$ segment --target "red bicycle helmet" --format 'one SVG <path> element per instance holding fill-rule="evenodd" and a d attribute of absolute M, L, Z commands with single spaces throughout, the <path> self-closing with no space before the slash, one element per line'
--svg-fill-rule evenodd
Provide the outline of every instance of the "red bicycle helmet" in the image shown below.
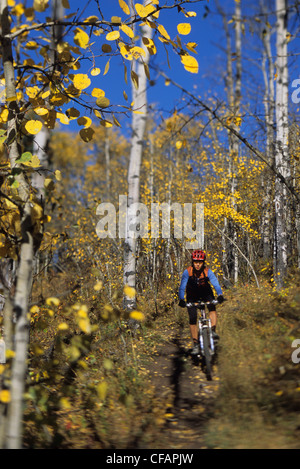
<path fill-rule="evenodd" d="M 195 250 L 194 252 L 193 250 L 192 257 L 192 261 L 205 261 L 206 257 L 206 255 L 204 251 L 200 250 Z"/>

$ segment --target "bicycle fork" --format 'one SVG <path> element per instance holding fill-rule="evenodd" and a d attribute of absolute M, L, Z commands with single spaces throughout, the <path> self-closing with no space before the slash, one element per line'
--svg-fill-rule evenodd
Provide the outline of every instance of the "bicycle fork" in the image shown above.
<path fill-rule="evenodd" d="M 200 349 L 202 352 L 203 355 L 204 346 L 203 341 L 203 333 L 204 329 L 208 329 L 209 333 L 210 346 L 212 354 L 214 353 L 214 347 L 215 349 L 214 342 L 212 332 L 211 320 L 209 318 L 204 320 L 207 322 L 203 324 L 201 320 L 199 320 L 199 333 Z"/>

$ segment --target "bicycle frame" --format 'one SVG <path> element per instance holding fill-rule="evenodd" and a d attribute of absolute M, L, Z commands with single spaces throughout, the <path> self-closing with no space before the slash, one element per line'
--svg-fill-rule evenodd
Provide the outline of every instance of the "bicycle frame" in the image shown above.
<path fill-rule="evenodd" d="M 200 352 L 201 356 L 205 356 L 203 338 L 203 333 L 205 329 L 208 329 L 211 356 L 215 353 L 215 346 L 212 334 L 212 330 L 211 321 L 209 317 L 206 312 L 206 307 L 209 305 L 214 305 L 218 304 L 218 300 L 213 300 L 210 302 L 203 302 L 191 303 L 187 303 L 186 307 L 195 307 L 200 310 L 200 314 L 198 315 L 199 337 Z"/>

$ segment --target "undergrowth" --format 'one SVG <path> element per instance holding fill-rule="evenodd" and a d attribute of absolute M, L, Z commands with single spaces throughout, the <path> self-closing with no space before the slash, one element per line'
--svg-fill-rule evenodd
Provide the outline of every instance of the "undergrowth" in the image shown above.
<path fill-rule="evenodd" d="M 116 305 L 122 296 L 122 290 L 118 291 L 112 303 L 102 290 L 96 295 L 92 288 L 71 293 L 56 304 L 41 297 L 38 291 L 32 301 L 39 308 L 32 311 L 29 371 L 26 394 L 24 448 L 88 448 L 95 449 L 164 448 L 167 397 L 156 394 L 149 371 L 151 358 L 164 340 L 164 330 L 173 326 L 182 327 L 183 315 L 176 315 L 174 285 L 162 285 L 155 298 L 148 291 L 139 296 L 138 307 L 144 318 L 138 330 L 128 327 L 128 319 Z M 219 309 L 218 332 L 221 338 L 217 369 L 219 384 L 212 418 L 208 419 L 204 431 L 206 447 L 211 448 L 298 448 L 300 425 L 300 364 L 292 361 L 292 342 L 300 336 L 300 280 L 296 275 L 284 290 L 277 294 L 268 283 L 262 280 L 260 289 L 250 284 L 236 287 L 226 292 L 227 302 Z M 53 283 L 46 286 L 49 296 L 60 293 L 61 279 L 54 279 Z"/>
<path fill-rule="evenodd" d="M 295 339 L 300 337 L 300 310 L 299 277 L 295 277 L 279 294 L 266 282 L 262 282 L 259 289 L 251 284 L 234 289 L 227 294 L 229 300 L 223 307 L 219 320 L 219 331 L 221 338 L 221 347 L 218 364 L 220 383 L 219 391 L 216 401 L 215 416 L 209 425 L 206 439 L 209 447 L 236 448 L 276 448 L 299 447 L 300 415 L 300 363 L 293 363 L 292 356 L 293 350 L 292 345 Z"/>

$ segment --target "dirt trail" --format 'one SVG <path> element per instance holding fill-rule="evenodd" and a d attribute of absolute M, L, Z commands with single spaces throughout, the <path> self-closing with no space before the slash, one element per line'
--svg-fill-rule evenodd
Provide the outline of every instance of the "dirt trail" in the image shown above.
<path fill-rule="evenodd" d="M 189 331 L 186 327 L 182 328 L 176 324 L 164 331 L 164 340 L 156 350 L 152 357 L 152 361 L 149 369 L 152 382 L 157 391 L 157 395 L 167 399 L 166 415 L 167 420 L 162 437 L 162 441 L 165 448 L 182 449 L 198 449 L 205 448 L 203 436 L 207 422 L 213 416 L 214 404 L 218 388 L 219 379 L 216 364 L 213 368 L 213 380 L 208 382 L 200 364 L 195 364 L 190 353 L 191 342 Z"/>

